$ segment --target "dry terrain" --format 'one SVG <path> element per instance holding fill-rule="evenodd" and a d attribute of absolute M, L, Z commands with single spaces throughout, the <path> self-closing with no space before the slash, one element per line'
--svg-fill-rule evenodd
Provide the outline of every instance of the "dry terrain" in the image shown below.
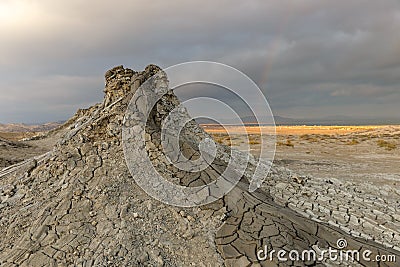
<path fill-rule="evenodd" d="M 61 123 L 63 122 L 48 122 L 50 123 L 38 124 L 28 124 L 18 123 L 4 124 L 0 123 L 0 133 L 4 132 L 5 133 L 13 132 L 18 133 L 27 132 L 25 133 L 34 132 L 39 132 L 48 131 L 53 129 L 63 124 Z"/>
<path fill-rule="evenodd" d="M 45 139 L 41 139 L 35 140 L 35 136 L 40 136 L 46 133 L 42 132 L 0 132 L 0 169 L 23 161 L 45 153 L 52 149 L 58 137 L 49 137 Z"/>
<path fill-rule="evenodd" d="M 375 183 L 384 183 L 396 185 L 400 182 L 400 167 L 398 163 L 400 159 L 400 126 L 276 126 L 277 141 L 275 161 L 291 169 L 301 173 L 323 177 L 334 177 L 356 181 L 369 181 Z M 51 150 L 55 142 L 55 139 L 43 141 L 39 140 L 28 140 L 33 137 L 44 133 L 42 132 L 0 132 L 0 167 L 16 163 Z M 213 135 L 214 139 L 222 144 L 239 146 L 247 142 L 245 133 L 249 133 L 249 141 L 252 154 L 257 155 L 260 147 L 259 127 L 228 127 L 231 134 L 231 139 L 223 128 L 211 125 L 203 126 L 204 130 Z M 274 130 L 270 127 L 264 127 L 263 131 L 270 133 Z"/>
<path fill-rule="evenodd" d="M 400 126 L 276 126 L 277 140 L 275 161 L 299 173 L 322 177 L 333 177 L 343 180 L 362 182 L 370 182 L 378 185 L 386 184 L 400 187 Z M 205 129 L 214 136 L 217 141 L 229 145 L 240 145 L 247 141 L 245 132 L 249 133 L 249 142 L 251 146 L 251 152 L 256 156 L 260 148 L 259 127 L 233 127 L 229 128 L 232 138 L 228 136 L 223 128 L 209 125 Z M 271 127 L 264 127 L 267 133 L 272 131 Z"/>
<path fill-rule="evenodd" d="M 38 145 L 33 142 L 25 142 L 17 141 L 22 139 L 34 135 L 27 133 L 0 133 L 0 169 L 20 162 L 22 161 L 44 153 L 50 150 L 53 144 L 49 143 L 43 143 Z"/>
<path fill-rule="evenodd" d="M 17 134 L 2 135 L 0 142 L 1 155 L 6 165 L 29 158 L 24 161 L 0 170 L 0 266 L 8 266 L 250 266 L 254 267 L 265 266 L 399 266 L 397 261 L 377 261 L 348 259 L 341 262 L 323 256 L 322 252 L 330 248 L 339 248 L 338 240 L 346 240 L 346 249 L 363 252 L 368 249 L 373 256 L 392 256 L 400 260 L 400 216 L 398 176 L 399 142 L 399 126 L 371 127 L 278 127 L 276 159 L 274 163 L 250 157 L 244 152 L 231 150 L 230 145 L 241 147 L 245 146 L 244 130 L 249 130 L 251 151 L 255 156 L 261 150 L 256 128 L 238 129 L 231 138 L 215 127 L 205 127 L 206 131 L 214 130 L 214 139 L 222 144 L 216 144 L 216 157 L 203 168 L 199 164 L 201 146 L 210 141 L 210 136 L 183 111 L 181 119 L 172 125 L 169 136 L 180 136 L 178 143 L 168 142 L 164 148 L 161 132 L 163 120 L 181 103 L 169 89 L 167 76 L 156 66 L 150 65 L 138 72 L 119 66 L 107 71 L 104 101 L 79 112 L 61 127 L 39 136 L 28 136 Z M 322 257 L 308 260 L 265 260 L 260 258 L 258 252 L 265 247 L 269 250 L 302 251 L 310 250 Z M 185 204 L 195 197 L 195 205 L 169 205 L 158 200 L 166 194 L 173 201 L 181 196 L 179 190 L 171 191 L 170 183 L 188 188 L 202 186 L 206 189 L 180 199 Z M 190 170 L 182 170 L 179 165 L 172 164 L 167 152 L 178 150 L 184 155 L 176 158 L 177 163 L 190 161 Z M 261 174 L 270 167 L 270 173 L 259 178 L 265 179 L 262 185 L 255 177 L 258 166 L 262 166 Z M 199 207 L 198 198 L 218 201 Z M 236 185 L 228 194 L 220 195 L 226 185 Z M 142 121 L 142 110 L 151 110 L 146 122 Z M 171 182 L 149 181 L 158 175 Z M 206 155 L 212 154 L 211 147 L 203 146 Z M 148 105 L 155 102 L 161 92 L 163 97 L 153 106 Z M 189 121 L 182 130 L 178 124 Z M 133 93 L 138 93 L 136 100 L 131 102 Z M 125 117 L 127 109 L 132 113 Z"/>

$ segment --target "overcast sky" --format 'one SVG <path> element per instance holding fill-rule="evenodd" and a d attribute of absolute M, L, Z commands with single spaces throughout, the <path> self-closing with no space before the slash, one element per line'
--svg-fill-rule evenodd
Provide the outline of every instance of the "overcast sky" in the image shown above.
<path fill-rule="evenodd" d="M 308 1 L 304 0 L 256 1 L 135 1 L 129 0 L 95 1 L 70 0 L 66 1 L 42 0 L 0 0 L 0 123 L 19 122 L 42 122 L 68 119 L 78 108 L 87 107 L 103 99 L 104 71 L 120 64 L 141 71 L 148 63 L 155 63 L 162 67 L 193 60 L 211 60 L 231 65 L 251 77 L 263 91 L 276 115 L 291 117 L 316 117 L 338 115 L 377 117 L 400 117 L 400 4 L 399 0 L 371 1 L 352 0 L 340 1 Z"/>

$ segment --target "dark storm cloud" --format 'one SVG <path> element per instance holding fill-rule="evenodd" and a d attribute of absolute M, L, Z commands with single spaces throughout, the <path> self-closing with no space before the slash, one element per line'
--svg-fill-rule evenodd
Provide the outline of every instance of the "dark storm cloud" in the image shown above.
<path fill-rule="evenodd" d="M 65 119 L 78 108 L 100 101 L 104 84 L 102 75 L 107 69 L 120 64 L 140 70 L 151 62 L 165 67 L 178 63 L 193 60 L 213 60 L 232 65 L 250 76 L 262 88 L 276 114 L 301 117 L 349 114 L 383 116 L 388 113 L 398 116 L 400 109 L 397 104 L 400 100 L 400 40 L 397 33 L 400 28 L 400 5 L 398 1 L 198 1 L 112 1 L 17 1 L 7 0 L 0 3 L 0 30 L 1 34 L 0 51 L 0 122 L 21 121 L 43 121 Z"/>

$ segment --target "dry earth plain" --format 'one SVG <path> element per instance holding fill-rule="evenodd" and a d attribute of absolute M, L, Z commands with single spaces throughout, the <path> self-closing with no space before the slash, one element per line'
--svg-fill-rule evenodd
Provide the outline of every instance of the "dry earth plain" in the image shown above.
<path fill-rule="evenodd" d="M 392 125 L 385 125 L 381 126 L 276 126 L 277 141 L 275 161 L 298 173 L 306 174 L 326 178 L 335 178 L 345 181 L 351 181 L 363 183 L 370 183 L 380 186 L 393 186 L 400 190 L 400 126 Z M 259 127 L 231 127 L 228 132 L 233 133 L 231 139 L 222 127 L 206 125 L 203 127 L 218 141 L 226 145 L 234 145 L 241 148 L 246 141 L 250 143 L 250 153 L 258 156 L 260 148 Z M 249 139 L 246 138 L 245 132 L 249 133 Z"/>

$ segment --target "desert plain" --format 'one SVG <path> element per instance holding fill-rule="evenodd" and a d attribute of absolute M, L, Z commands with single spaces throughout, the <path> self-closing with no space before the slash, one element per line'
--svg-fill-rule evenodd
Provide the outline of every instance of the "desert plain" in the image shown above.
<path fill-rule="evenodd" d="M 343 181 L 364 182 L 372 183 L 376 185 L 391 185 L 400 187 L 400 125 L 383 125 L 381 126 L 276 126 L 276 145 L 275 162 L 280 164 L 298 173 L 326 178 L 336 178 Z M 245 127 L 228 126 L 222 127 L 210 125 L 204 125 L 205 130 L 213 136 L 216 141 L 228 145 L 236 146 L 240 149 L 244 143 L 250 143 L 250 152 L 257 157 L 261 144 L 259 135 L 261 130 L 272 134 L 272 127 L 262 127 L 265 129 L 255 126 Z M 231 137 L 227 134 L 228 130 Z"/>

